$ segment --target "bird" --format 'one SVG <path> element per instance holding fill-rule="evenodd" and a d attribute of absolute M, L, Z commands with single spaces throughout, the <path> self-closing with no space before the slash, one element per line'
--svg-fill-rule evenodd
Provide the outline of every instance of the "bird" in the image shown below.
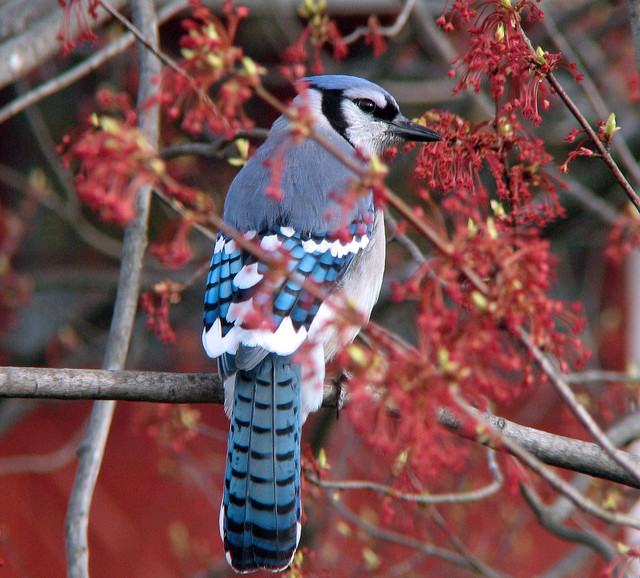
<path fill-rule="evenodd" d="M 408 142 L 429 142 L 443 140 L 438 133 L 403 116 L 395 99 L 385 89 L 366 79 L 344 75 L 321 75 L 302 78 L 292 106 L 308 107 L 315 138 L 293 137 L 293 122 L 286 113 L 275 120 L 265 140 L 234 178 L 227 192 L 222 216 L 224 222 L 269 255 L 286 255 L 286 272 L 270 268 L 225 231 L 218 234 L 206 283 L 202 340 L 206 355 L 217 360 L 218 372 L 224 381 L 225 410 L 231 421 L 219 529 L 229 565 L 237 572 L 280 571 L 290 566 L 299 544 L 301 529 L 300 460 L 301 427 L 309 414 L 321 406 L 326 362 L 353 340 L 361 327 L 332 322 L 343 298 L 351 301 L 367 321 L 380 292 L 385 264 L 385 234 L 382 210 L 376 208 L 372 192 L 356 195 L 349 193 L 358 177 L 355 167 L 366 169 L 366 159 Z M 303 278 L 323 292 L 312 292 Z"/>

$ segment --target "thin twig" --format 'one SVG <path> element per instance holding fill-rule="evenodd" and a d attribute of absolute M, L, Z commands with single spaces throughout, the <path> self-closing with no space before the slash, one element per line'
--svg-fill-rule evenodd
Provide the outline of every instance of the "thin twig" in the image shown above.
<path fill-rule="evenodd" d="M 496 576 L 493 570 L 486 567 L 471 553 L 459 537 L 454 533 L 452 528 L 438 510 L 435 505 L 431 505 L 428 510 L 431 517 L 455 549 L 467 562 L 472 569 L 478 574 L 486 576 Z"/>
<path fill-rule="evenodd" d="M 406 24 L 411 13 L 416 3 L 416 0 L 407 0 L 404 5 L 401 11 L 398 15 L 394 23 L 388 26 L 379 27 L 376 32 L 380 35 L 389 38 L 397 36 L 402 30 Z M 346 44 L 352 44 L 360 38 L 370 34 L 371 31 L 369 27 L 365 26 L 359 26 L 350 33 L 342 38 L 342 41 Z"/>
<path fill-rule="evenodd" d="M 268 135 L 269 129 L 259 128 L 255 128 L 250 130 L 241 130 L 234 134 L 232 139 L 221 137 L 210 143 L 185 143 L 166 147 L 160 151 L 160 157 L 166 160 L 176 158 L 182 156 L 198 156 L 206 158 L 220 159 L 224 158 L 224 151 L 226 146 L 235 139 L 265 139 Z"/>
<path fill-rule="evenodd" d="M 428 543 L 420 541 L 405 534 L 399 534 L 390 530 L 380 528 L 369 523 L 347 508 L 338 500 L 333 500 L 329 495 L 329 500 L 332 506 L 343 516 L 360 528 L 372 536 L 416 550 L 430 556 L 435 556 L 464 567 L 479 570 L 471 566 L 466 558 L 447 549 Z M 499 577 L 503 575 L 492 569 L 484 565 L 480 565 L 480 571 L 484 576 Z"/>
<path fill-rule="evenodd" d="M 595 113 L 601 119 L 606 119 L 611 111 L 607 109 L 607 105 L 601 95 L 596 84 L 591 78 L 584 66 L 580 67 L 583 77 L 580 86 L 588 98 Z M 556 26 L 554 18 L 548 17 L 543 19 L 543 23 L 550 37 L 562 53 L 565 58 L 575 63 L 579 63 L 579 55 L 575 52 L 562 31 Z M 619 136 L 613 142 L 619 152 L 620 158 L 627 171 L 632 174 L 636 184 L 636 186 L 640 186 L 640 168 L 633 154 L 630 150 L 625 140 Z M 630 6 L 634 0 L 629 0 Z"/>
<path fill-rule="evenodd" d="M 507 436 L 502 436 L 497 428 L 487 420 L 483 414 L 471 406 L 458 395 L 454 395 L 457 405 L 477 422 L 485 424 L 489 431 L 497 437 L 493 441 L 503 446 L 509 453 L 515 456 L 532 470 L 539 475 L 557 491 L 571 501 L 579 508 L 591 515 L 608 523 L 640 529 L 640 520 L 627 515 L 606 510 L 587 498 L 580 492 L 550 469 L 538 458 Z"/>
<path fill-rule="evenodd" d="M 521 328 L 519 335 L 522 342 L 533 356 L 540 367 L 547 375 L 563 400 L 593 438 L 615 462 L 640 482 L 640 467 L 627 458 L 626 454 L 619 452 L 586 409 L 579 401 L 559 370 L 554 366 L 549 357 L 540 350 L 532 341 L 529 335 Z"/>
<path fill-rule="evenodd" d="M 385 212 L 385 221 L 390 232 L 389 241 L 395 240 L 402 245 L 417 264 L 423 264 L 426 260 L 425 256 L 417 245 L 405 234 L 398 232 L 398 222 L 389 212 Z"/>
<path fill-rule="evenodd" d="M 591 549 L 599 553 L 609 562 L 618 555 L 617 549 L 604 539 L 592 532 L 564 525 L 556 516 L 554 508 L 546 506 L 530 484 L 521 483 L 520 486 L 521 493 L 535 514 L 539 523 L 546 529 L 555 535 L 565 540 L 585 545 Z"/>
<path fill-rule="evenodd" d="M 75 458 L 78 447 L 85 431 L 85 426 L 82 426 L 71 438 L 60 447 L 51 453 L 43 455 L 23 455 L 0 458 L 0 476 L 5 475 L 27 473 L 38 473 L 36 474 L 48 473 L 60 469 L 68 464 Z"/>
<path fill-rule="evenodd" d="M 502 487 L 503 477 L 496 460 L 493 450 L 487 449 L 487 461 L 493 478 L 492 482 L 481 488 L 464 492 L 457 492 L 441 494 L 434 494 L 422 493 L 418 494 L 402 491 L 387 485 L 365 480 L 326 480 L 320 479 L 313 475 L 307 474 L 305 478 L 315 485 L 326 489 L 345 490 L 370 490 L 399 500 L 423 504 L 458 503 L 482 500 L 496 493 Z"/>
<path fill-rule="evenodd" d="M 94 227 L 86 220 L 74 205 L 64 201 L 50 190 L 33 192 L 34 196 L 42 206 L 53 212 L 57 216 L 68 224 L 81 240 L 97 251 L 114 259 L 120 260 L 122 250 L 120 242 Z M 31 194 L 33 186 L 22 173 L 9 166 L 0 164 L 0 181 L 9 187 L 22 194 Z"/>
<path fill-rule="evenodd" d="M 586 383 L 609 382 L 634 383 L 640 382 L 640 375 L 636 375 L 624 372 L 616 371 L 594 370 L 587 370 L 585 371 L 566 374 L 564 378 L 567 383 Z"/>
<path fill-rule="evenodd" d="M 187 73 L 171 58 L 159 49 L 159 39 L 157 34 L 146 34 L 140 29 L 144 27 L 149 32 L 143 21 L 137 26 L 124 17 L 118 10 L 113 7 L 105 0 L 99 0 L 102 7 L 117 20 L 131 33 L 135 36 L 136 40 L 142 44 L 148 51 L 159 59 L 162 63 L 171 68 L 178 73 L 187 77 Z"/>
<path fill-rule="evenodd" d="M 610 151 L 600 139 L 590 124 L 556 78 L 553 73 L 549 72 L 546 76 L 547 81 L 565 104 L 570 112 L 574 116 L 590 139 L 601 157 L 638 211 L 640 211 L 640 198 L 634 190 L 624 175 L 611 155 Z M 520 28 L 521 35 L 527 46 L 534 55 L 537 52 L 521 26 Z"/>

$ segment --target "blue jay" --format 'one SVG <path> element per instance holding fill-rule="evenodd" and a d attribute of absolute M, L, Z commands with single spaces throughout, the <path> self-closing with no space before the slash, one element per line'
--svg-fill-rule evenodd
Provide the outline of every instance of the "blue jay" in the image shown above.
<path fill-rule="evenodd" d="M 385 239 L 382 213 L 374 208 L 373 195 L 347 195 L 358 175 L 313 138 L 293 140 L 289 118 L 283 115 L 275 121 L 266 140 L 234 179 L 226 196 L 223 220 L 260 246 L 262 250 L 287 255 L 287 267 L 295 276 L 277 275 L 222 231 L 218 236 L 206 284 L 203 342 L 207 355 L 218 360 L 218 369 L 225 382 L 225 409 L 231 421 L 224 489 L 220 515 L 220 530 L 229 563 L 238 572 L 283 570 L 291 563 L 299 542 L 301 527 L 300 477 L 300 429 L 309 413 L 318 409 L 322 402 L 326 360 L 352 341 L 360 328 L 331 322 L 343 298 L 350 299 L 367 319 L 380 292 L 385 262 Z M 363 157 L 382 154 L 387 148 L 411 141 L 439 141 L 440 135 L 403 117 L 394 98 L 379 86 L 361 78 L 338 75 L 309 77 L 302 81 L 303 91 L 293 102 L 299 104 L 303 98 L 312 113 L 313 130 L 347 158 L 366 169 Z M 297 281 L 304 277 L 321 287 L 329 297 L 324 302 Z M 265 194 L 273 186 L 272 166 L 281 160 L 279 183 L 281 195 Z"/>

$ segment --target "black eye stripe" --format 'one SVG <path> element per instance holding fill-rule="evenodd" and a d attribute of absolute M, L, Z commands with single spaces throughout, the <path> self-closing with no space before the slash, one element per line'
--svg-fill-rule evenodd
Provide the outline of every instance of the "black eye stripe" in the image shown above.
<path fill-rule="evenodd" d="M 322 93 L 322 113 L 336 131 L 344 138 L 348 140 L 346 136 L 346 130 L 348 126 L 342 110 L 341 104 L 343 98 L 341 90 L 324 90 Z"/>
<path fill-rule="evenodd" d="M 343 90 L 337 89 L 326 89 L 318 91 L 322 93 L 321 107 L 322 113 L 335 131 L 351 144 L 353 145 L 347 136 L 347 131 L 349 126 L 342 107 L 345 99 L 351 101 L 362 110 L 362 106 L 370 108 L 373 104 L 373 109 L 365 112 L 375 119 L 387 122 L 391 122 L 395 119 L 399 112 L 397 106 L 392 101 L 387 98 L 384 107 L 380 107 L 372 99 L 364 97 L 357 98 L 351 98 L 345 97 Z M 371 104 L 364 104 L 365 101 Z"/>
<path fill-rule="evenodd" d="M 384 107 L 381 107 L 372 100 L 367 98 L 355 98 L 353 101 L 359 109 L 377 119 L 385 121 L 391 121 L 398 115 L 398 109 L 393 103 L 387 100 Z"/>

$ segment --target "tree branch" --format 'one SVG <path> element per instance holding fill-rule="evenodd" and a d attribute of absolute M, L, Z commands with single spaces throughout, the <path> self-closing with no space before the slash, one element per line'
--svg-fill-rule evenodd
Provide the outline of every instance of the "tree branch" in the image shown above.
<path fill-rule="evenodd" d="M 62 11 L 57 3 L 49 3 L 52 7 L 51 12 L 32 24 L 22 33 L 0 44 L 0 60 L 3 64 L 0 68 L 0 88 L 4 87 L 23 77 L 56 54 L 61 51 L 61 42 L 57 39 L 62 19 Z M 109 19 L 109 14 L 104 11 L 98 11 L 96 20 L 90 22 L 97 27 Z M 76 19 L 70 21 L 71 32 L 74 37 L 78 34 L 79 29 Z M 120 8 L 126 4 L 125 0 L 114 0 L 115 5 Z"/>
<path fill-rule="evenodd" d="M 640 489 L 640 482 L 612 459 L 599 445 L 542 431 L 517 424 L 501 417 L 485 414 L 485 419 L 489 422 L 500 432 L 501 436 L 513 441 L 534 455 L 541 461 L 549 465 L 562 468 L 615 482 Z M 462 436 L 467 437 L 463 431 L 461 423 L 447 410 L 443 409 L 439 414 L 439 422 Z M 616 454 L 623 454 L 625 458 L 640 467 L 640 458 L 618 449 Z M 489 446 L 494 442 L 489 439 L 481 440 L 474 436 L 472 439 Z"/>
<path fill-rule="evenodd" d="M 125 51 L 134 42 L 135 38 L 131 32 L 126 32 L 103 48 L 73 67 L 23 94 L 0 109 L 0 124 L 32 105 L 72 84 L 97 69 L 110 59 Z M 158 14 L 159 23 L 169 19 L 188 6 L 187 0 L 176 0 L 161 9 Z"/>
<path fill-rule="evenodd" d="M 545 505 L 532 486 L 527 484 L 521 483 L 520 488 L 522 494 L 525 499 L 534 512 L 540 524 L 546 529 L 564 540 L 582 544 L 598 552 L 605 560 L 610 561 L 614 559 L 618 554 L 617 550 L 611 544 L 594 532 L 590 532 L 585 530 L 564 525 L 558 517 L 554 508 Z"/>
<path fill-rule="evenodd" d="M 549 72 L 546 76 L 547 81 L 551 87 L 564 103 L 570 112 L 576 119 L 591 140 L 598 153 L 637 210 L 640 211 L 640 198 L 628 181 L 613 158 L 610 152 L 603 142 L 598 137 L 598 135 L 556 78 L 553 73 Z M 523 39 L 533 54 L 536 54 L 536 50 L 528 37 L 522 28 L 520 28 Z"/>
<path fill-rule="evenodd" d="M 93 493 L 99 472 L 115 407 L 115 401 L 95 401 L 86 435 L 78 451 L 79 462 L 68 506 L 66 536 L 68 577 L 73 578 L 89 578 L 88 526 L 89 514 Z M 136 216 L 125 230 L 122 261 L 114 311 L 108 337 L 103 365 L 105 369 L 123 369 L 126 360 L 138 301 L 143 259 L 148 240 L 147 232 L 152 190 L 150 186 L 144 186 L 138 192 Z M 152 81 L 160 72 L 160 62 L 140 43 L 137 47 L 140 72 L 138 96 L 139 117 L 138 126 L 151 144 L 157 148 L 159 129 L 159 111 L 157 106 L 147 108 L 145 104 L 158 88 Z M 132 15 L 135 24 L 147 38 L 157 45 L 158 41 L 157 18 L 152 0 L 137 0 L 131 3 Z"/>
<path fill-rule="evenodd" d="M 19 367 L 0 367 L 0 398 L 28 398 L 74 400 L 106 400 L 139 401 L 162 403 L 224 403 L 223 383 L 216 374 L 190 373 L 186 374 L 136 371 L 114 371 L 90 369 L 62 369 Z M 500 417 L 487 414 L 486 417 L 504 437 L 509 438 L 547 464 L 640 489 L 640 483 L 609 457 L 605 451 L 596 444 L 565 437 L 520 425 Z M 342 406 L 349 401 L 342 388 L 327 382 L 324 389 L 323 407 L 333 408 Z M 439 422 L 459 435 L 465 435 L 461 425 L 449 411 L 442 409 L 439 415 Z M 640 458 L 619 450 L 627 459 L 640 466 Z M 628 419 L 637 419 L 637 414 Z"/>
<path fill-rule="evenodd" d="M 382 36 L 389 38 L 397 36 L 402 30 L 406 24 L 413 9 L 416 3 L 416 0 L 407 0 L 401 10 L 393 24 L 389 26 L 381 26 L 377 32 Z M 360 26 L 349 34 L 343 37 L 342 41 L 346 44 L 351 44 L 360 38 L 368 35 L 371 31 L 368 26 Z"/>
<path fill-rule="evenodd" d="M 329 499 L 330 504 L 343 516 L 360 528 L 368 533 L 372 536 L 416 550 L 428 556 L 435 556 L 470 569 L 484 576 L 497 577 L 505 576 L 497 572 L 481 563 L 476 561 L 473 565 L 463 556 L 444 548 L 415 539 L 405 534 L 400 534 L 386 529 L 380 528 L 368 522 L 350 510 L 340 501 Z"/>
<path fill-rule="evenodd" d="M 559 395 L 571 410 L 576 417 L 597 443 L 617 464 L 635 478 L 636 483 L 640 483 L 640 463 L 627 459 L 627 454 L 618 451 L 587 410 L 580 402 L 560 371 L 554 365 L 551 359 L 533 343 L 530 337 L 524 330 L 519 330 L 520 339 L 530 352 L 542 370 L 547 374 Z"/>
<path fill-rule="evenodd" d="M 504 479 L 496 460 L 494 450 L 487 449 L 487 460 L 493 479 L 490 483 L 478 489 L 466 491 L 440 494 L 431 494 L 427 492 L 417 493 L 405 492 L 391 486 L 366 480 L 326 480 L 318 478 L 315 474 L 307 474 L 305 478 L 315 485 L 326 489 L 347 490 L 368 490 L 388 496 L 399 500 L 424 504 L 457 503 L 482 500 L 496 493 L 502 487 Z"/>

